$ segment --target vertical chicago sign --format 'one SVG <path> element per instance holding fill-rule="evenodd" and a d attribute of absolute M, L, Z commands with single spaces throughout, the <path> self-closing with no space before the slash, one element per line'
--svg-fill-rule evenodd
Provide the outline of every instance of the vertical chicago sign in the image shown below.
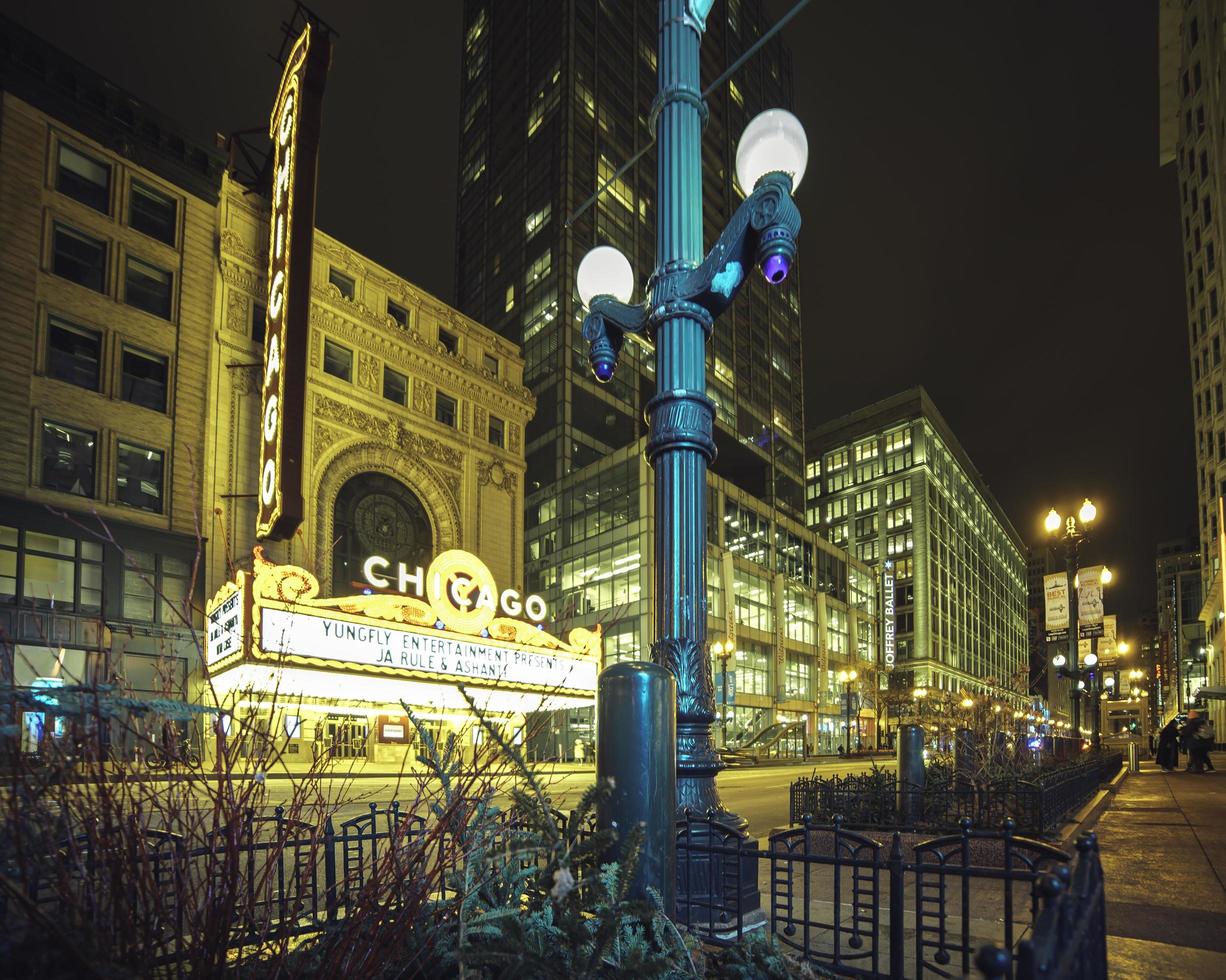
<path fill-rule="evenodd" d="M 270 124 L 274 161 L 271 201 L 267 313 L 262 390 L 261 453 L 256 534 L 259 539 L 285 540 L 292 536 L 303 519 L 302 477 L 306 373 L 317 160 L 324 85 L 332 49 L 326 33 L 308 24 L 293 46 L 286 61 Z"/>

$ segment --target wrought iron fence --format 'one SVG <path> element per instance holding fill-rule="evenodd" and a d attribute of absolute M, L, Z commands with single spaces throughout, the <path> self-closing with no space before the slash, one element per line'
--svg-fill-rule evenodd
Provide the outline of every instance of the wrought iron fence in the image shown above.
<path fill-rule="evenodd" d="M 977 957 L 977 965 L 987 978 L 1008 978 L 1011 965 L 1017 964 L 1012 976 L 1017 980 L 1108 980 L 1104 879 L 1095 835 L 1087 832 L 1077 842 L 1077 857 L 1071 868 L 1062 865 L 1035 881 L 1034 889 L 1042 904 L 1031 937 L 1020 941 L 1015 958 L 1009 950 L 994 946 L 984 947 Z"/>
<path fill-rule="evenodd" d="M 1123 765 L 1122 754 L 1097 755 L 1078 763 L 1040 772 L 1028 779 L 1013 777 L 982 781 L 964 780 L 947 771 L 919 786 L 904 782 L 901 787 L 894 771 L 883 771 L 829 778 L 803 777 L 790 784 L 790 822 L 796 824 L 807 816 L 819 822 L 831 822 L 838 816 L 846 827 L 893 828 L 905 826 L 899 817 L 898 790 L 911 790 L 922 799 L 920 818 L 907 826 L 936 830 L 956 828 L 964 817 L 978 827 L 993 827 L 1011 819 L 1021 833 L 1044 835 L 1055 832 L 1066 817 L 1091 799 L 1103 781 L 1115 775 Z"/>
<path fill-rule="evenodd" d="M 842 975 L 869 978 L 951 977 L 969 975 L 984 941 L 998 942 L 1008 951 L 1040 912 L 1035 882 L 1067 866 L 1068 854 L 1052 845 L 1016 835 L 1009 821 L 998 831 L 972 830 L 967 820 L 957 833 L 915 842 L 896 830 L 885 843 L 843 827 L 840 820 L 824 826 L 808 821 L 770 836 L 763 847 L 750 847 L 738 830 L 716 821 L 715 816 L 689 816 L 678 824 L 677 855 L 679 882 L 688 886 L 690 901 L 678 905 L 678 920 L 709 943 L 727 944 L 741 940 L 747 931 L 762 925 L 795 954 Z M 768 887 L 767 908 L 756 915 L 742 903 L 747 874 L 756 882 L 759 862 L 766 863 Z M 1013 976 L 1008 965 L 1001 976 Z"/>
<path fill-rule="evenodd" d="M 136 829 L 108 840 L 95 828 L 62 841 L 53 856 L 29 876 L 8 868 L 24 886 L 25 897 L 42 915 L 57 917 L 59 908 L 87 909 L 91 924 L 119 936 L 127 935 L 131 921 L 141 921 L 143 928 L 133 932 L 131 951 L 168 961 L 180 960 L 191 937 L 213 932 L 208 926 L 221 909 L 235 909 L 225 947 L 255 946 L 273 940 L 319 932 L 360 905 L 396 910 L 414 896 L 443 900 L 457 896 L 454 875 L 463 864 L 469 809 L 431 820 L 391 803 L 382 808 L 371 802 L 367 811 L 336 825 L 329 816 L 321 826 L 287 818 L 281 806 L 265 817 L 251 813 L 209 832 L 201 846 L 191 847 L 179 833 Z M 514 809 L 492 815 L 498 826 L 491 847 L 501 850 L 527 829 Z M 133 905 L 133 895 L 98 885 L 121 868 L 155 885 L 138 891 L 139 908 Z M 550 811 L 561 835 L 566 836 L 570 822 L 564 812 Z M 595 831 L 591 817 L 574 830 L 578 840 Z M 0 929 L 13 924 L 5 916 L 13 911 L 0 901 Z"/>

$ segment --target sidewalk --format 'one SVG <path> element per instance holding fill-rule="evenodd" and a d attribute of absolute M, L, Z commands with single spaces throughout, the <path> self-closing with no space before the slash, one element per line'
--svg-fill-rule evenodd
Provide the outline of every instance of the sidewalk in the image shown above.
<path fill-rule="evenodd" d="M 1226 976 L 1226 770 L 1201 775 L 1181 772 L 1166 775 L 1151 762 L 1143 762 L 1141 772 L 1128 777 L 1094 829 L 1098 836 L 1106 884 L 1109 975 L 1116 980 Z"/>

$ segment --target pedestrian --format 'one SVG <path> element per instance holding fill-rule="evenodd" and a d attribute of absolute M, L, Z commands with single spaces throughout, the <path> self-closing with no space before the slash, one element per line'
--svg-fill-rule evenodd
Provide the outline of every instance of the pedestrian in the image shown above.
<path fill-rule="evenodd" d="M 1216 737 L 1213 719 L 1206 719 L 1205 723 L 1198 733 L 1197 736 L 1200 759 L 1205 771 L 1216 771 L 1211 760 L 1210 753 L 1215 749 Z"/>
<path fill-rule="evenodd" d="M 574 748 L 575 762 L 580 765 L 583 765 L 585 760 L 585 745 L 583 739 L 577 739 Z"/>
<path fill-rule="evenodd" d="M 1195 709 L 1188 712 L 1188 719 L 1183 728 L 1182 737 L 1188 756 L 1187 772 L 1204 773 L 1204 739 L 1201 734 L 1205 726 L 1204 720 Z"/>
<path fill-rule="evenodd" d="M 837 752 L 839 756 L 844 755 L 844 747 L 842 743 L 840 743 L 837 748 Z"/>
<path fill-rule="evenodd" d="M 1157 741 L 1156 760 L 1164 772 L 1173 772 L 1178 766 L 1178 754 L 1179 732 L 1177 723 L 1173 718 L 1167 725 L 1162 728 Z"/>

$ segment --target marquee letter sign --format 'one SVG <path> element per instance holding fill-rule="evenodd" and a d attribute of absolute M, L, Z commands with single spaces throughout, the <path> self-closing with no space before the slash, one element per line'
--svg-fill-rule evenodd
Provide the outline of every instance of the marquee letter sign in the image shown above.
<path fill-rule="evenodd" d="M 307 26 L 295 43 L 286 62 L 270 123 L 274 162 L 271 202 L 267 309 L 260 427 L 261 451 L 256 538 L 282 540 L 290 538 L 303 520 L 302 465 L 306 373 L 316 174 L 323 91 L 332 48 L 326 35 Z"/>

